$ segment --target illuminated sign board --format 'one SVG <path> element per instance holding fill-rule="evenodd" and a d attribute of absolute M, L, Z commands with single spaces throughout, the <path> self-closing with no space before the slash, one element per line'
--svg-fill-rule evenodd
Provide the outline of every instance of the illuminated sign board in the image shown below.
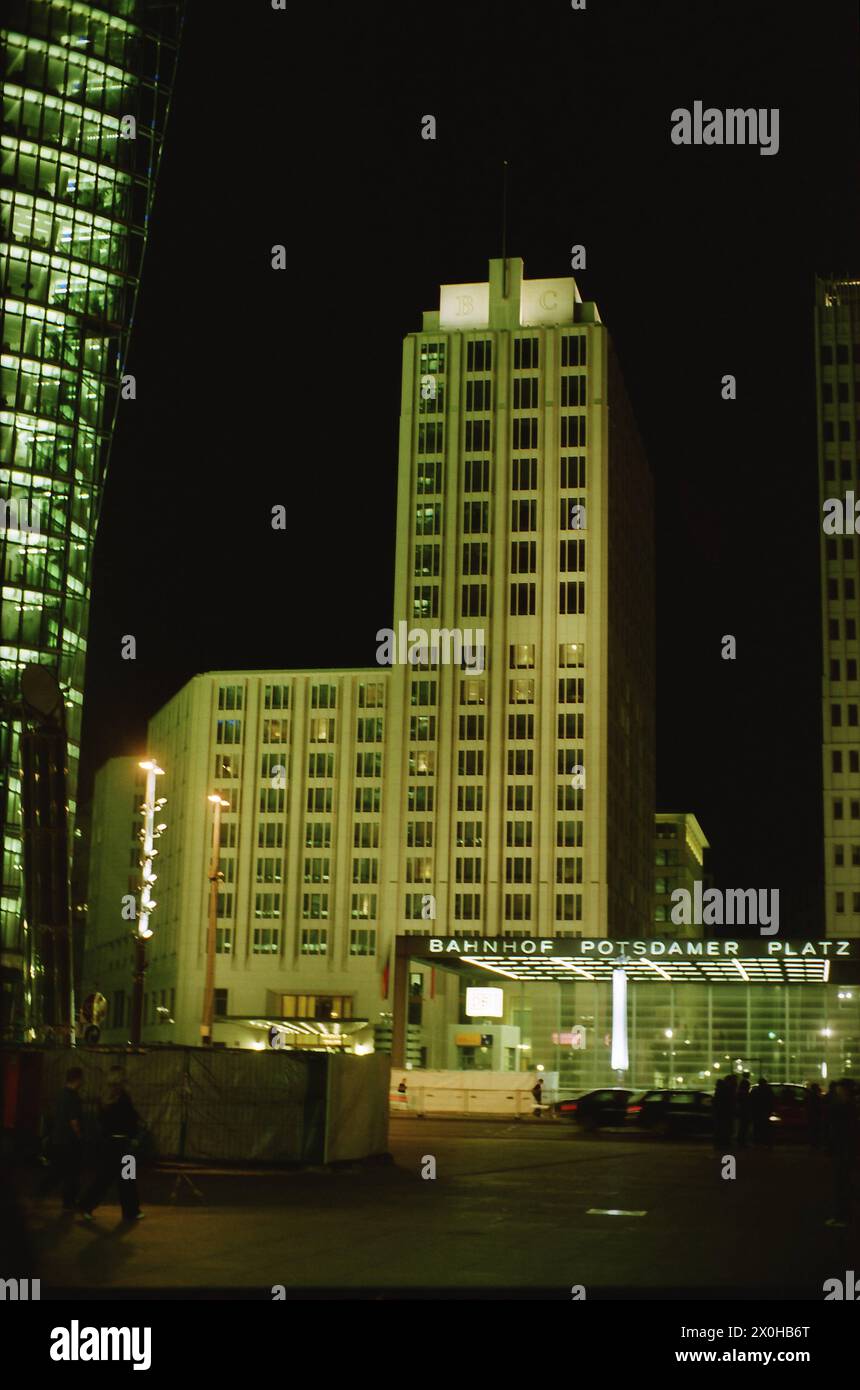
<path fill-rule="evenodd" d="M 489 323 L 489 283 L 468 283 L 440 286 L 440 300 L 439 325 L 441 329 L 476 328 L 486 328 Z"/>
<path fill-rule="evenodd" d="M 472 1018 L 479 1017 L 502 1018 L 504 1013 L 504 991 L 499 988 L 483 988 L 471 987 L 466 989 L 466 1015 Z"/>
<path fill-rule="evenodd" d="M 688 938 L 673 940 L 658 938 L 645 940 L 591 939 L 570 938 L 428 937 L 423 939 L 408 938 L 412 951 L 436 955 L 489 958 L 534 957 L 538 959 L 616 960 L 659 959 L 761 959 L 772 958 L 778 960 L 809 957 L 826 958 L 847 957 L 857 960 L 857 939 L 801 940 L 782 940 L 770 938 L 740 940 Z"/>

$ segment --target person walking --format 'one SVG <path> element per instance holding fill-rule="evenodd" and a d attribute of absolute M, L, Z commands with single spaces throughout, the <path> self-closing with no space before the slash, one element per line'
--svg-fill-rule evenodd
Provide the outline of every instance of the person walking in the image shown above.
<path fill-rule="evenodd" d="M 760 1076 L 757 1085 L 753 1087 L 750 1093 L 750 1101 L 754 1141 L 756 1145 L 762 1145 L 768 1148 L 772 1148 L 772 1132 L 770 1118 L 774 1105 L 775 1098 L 772 1090 L 765 1077 Z"/>
<path fill-rule="evenodd" d="M 834 1215 L 827 1219 L 825 1223 L 828 1227 L 844 1228 L 848 1225 L 851 1213 L 851 1199 L 852 1179 L 857 1160 L 858 1128 L 858 1119 L 853 1096 L 848 1085 L 842 1079 L 830 1088 L 828 1114 L 828 1142 L 832 1163 Z"/>
<path fill-rule="evenodd" d="M 58 1099 L 52 1123 L 50 1160 L 49 1167 L 38 1188 L 38 1197 L 46 1197 L 57 1185 L 61 1185 L 63 1211 L 74 1212 L 80 1181 L 82 1146 L 82 1103 L 80 1092 L 84 1078 L 83 1068 L 73 1067 L 67 1071 L 64 1087 Z"/>
<path fill-rule="evenodd" d="M 533 1087 L 531 1092 L 534 1098 L 535 1104 L 534 1115 L 537 1119 L 541 1117 L 541 1112 L 543 1089 L 543 1080 L 539 1077 Z"/>
<path fill-rule="evenodd" d="M 744 1072 L 738 1085 L 737 1096 L 738 1142 L 740 1148 L 748 1148 L 751 1117 L 750 1097 L 751 1085 L 750 1072 Z"/>
<path fill-rule="evenodd" d="M 140 1129 L 140 1119 L 126 1090 L 122 1070 L 114 1067 L 109 1073 L 106 1101 L 100 1106 L 101 1139 L 95 1177 L 80 1199 L 80 1208 L 85 1220 L 92 1220 L 94 1210 L 103 1200 L 110 1187 L 116 1182 L 123 1218 L 128 1221 L 142 1219 L 136 1181 L 136 1177 L 124 1177 L 123 1171 Z"/>

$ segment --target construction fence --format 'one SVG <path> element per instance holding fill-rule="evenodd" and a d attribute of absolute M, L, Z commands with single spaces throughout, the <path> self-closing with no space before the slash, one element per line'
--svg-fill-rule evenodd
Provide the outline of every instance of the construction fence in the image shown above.
<path fill-rule="evenodd" d="M 158 1158 L 212 1162 L 289 1163 L 316 1164 L 358 1159 L 387 1152 L 389 1065 L 388 1056 L 207 1049 L 177 1047 L 138 1051 L 116 1048 L 42 1048 L 0 1047 L 0 1091 L 4 1139 L 18 1154 L 37 1151 L 71 1065 L 83 1068 L 84 1141 L 98 1138 L 98 1101 L 105 1096 L 109 1070 L 119 1066 L 123 1070 L 125 1088 L 152 1135 Z"/>

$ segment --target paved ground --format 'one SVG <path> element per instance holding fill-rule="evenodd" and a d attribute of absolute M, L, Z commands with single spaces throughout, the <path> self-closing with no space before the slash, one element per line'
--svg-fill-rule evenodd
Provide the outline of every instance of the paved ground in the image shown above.
<path fill-rule="evenodd" d="M 848 1231 L 826 1229 L 831 1189 L 829 1160 L 796 1145 L 739 1153 L 736 1180 L 723 1180 L 719 1162 L 706 1142 L 672 1143 L 631 1135 L 583 1136 L 566 1124 L 444 1121 L 397 1118 L 390 1128 L 394 1165 L 262 1175 L 194 1174 L 206 1201 L 183 1194 L 178 1204 L 169 1203 L 172 1176 L 151 1172 L 141 1182 L 146 1220 L 125 1228 L 114 1203 L 101 1208 L 92 1227 L 58 1213 L 58 1200 L 37 1203 L 30 1198 L 35 1174 L 22 1175 L 20 1190 L 44 1291 L 187 1287 L 229 1290 L 342 1287 L 361 1293 L 370 1289 L 542 1289 L 569 1297 L 570 1286 L 582 1284 L 590 1297 L 640 1291 L 645 1297 L 670 1290 L 717 1297 L 802 1297 L 821 1301 L 823 1280 L 860 1267 L 860 1232 L 856 1218 Z M 435 1158 L 436 1178 L 421 1178 L 426 1155 Z"/>

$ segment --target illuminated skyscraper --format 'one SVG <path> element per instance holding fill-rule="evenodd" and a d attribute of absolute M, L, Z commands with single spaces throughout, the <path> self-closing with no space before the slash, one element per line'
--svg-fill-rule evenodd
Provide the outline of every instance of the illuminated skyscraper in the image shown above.
<path fill-rule="evenodd" d="M 854 499 L 860 495 L 857 481 L 860 444 L 860 280 L 817 279 L 816 284 L 815 333 L 817 373 L 819 481 L 821 545 L 823 656 L 822 678 L 825 869 L 825 918 L 827 935 L 860 934 L 860 683 L 858 676 L 860 608 L 858 539 L 854 531 Z M 828 498 L 845 502 L 841 524 L 827 519 L 823 507 Z"/>
<path fill-rule="evenodd" d="M 2 588 L 0 608 L 0 855 L 0 955 L 5 1027 L 29 958 L 22 899 L 21 795 L 18 734 L 6 702 L 18 699 L 21 668 L 32 662 L 53 670 L 65 694 L 69 740 L 69 809 L 74 814 L 92 556 L 114 419 L 117 408 L 177 55 L 184 4 L 123 0 L 94 4 L 70 0 L 7 0 L 2 38 L 5 55 L 0 196 L 2 211 L 2 384 L 0 388 L 0 495 L 5 503 L 0 538 Z"/>

